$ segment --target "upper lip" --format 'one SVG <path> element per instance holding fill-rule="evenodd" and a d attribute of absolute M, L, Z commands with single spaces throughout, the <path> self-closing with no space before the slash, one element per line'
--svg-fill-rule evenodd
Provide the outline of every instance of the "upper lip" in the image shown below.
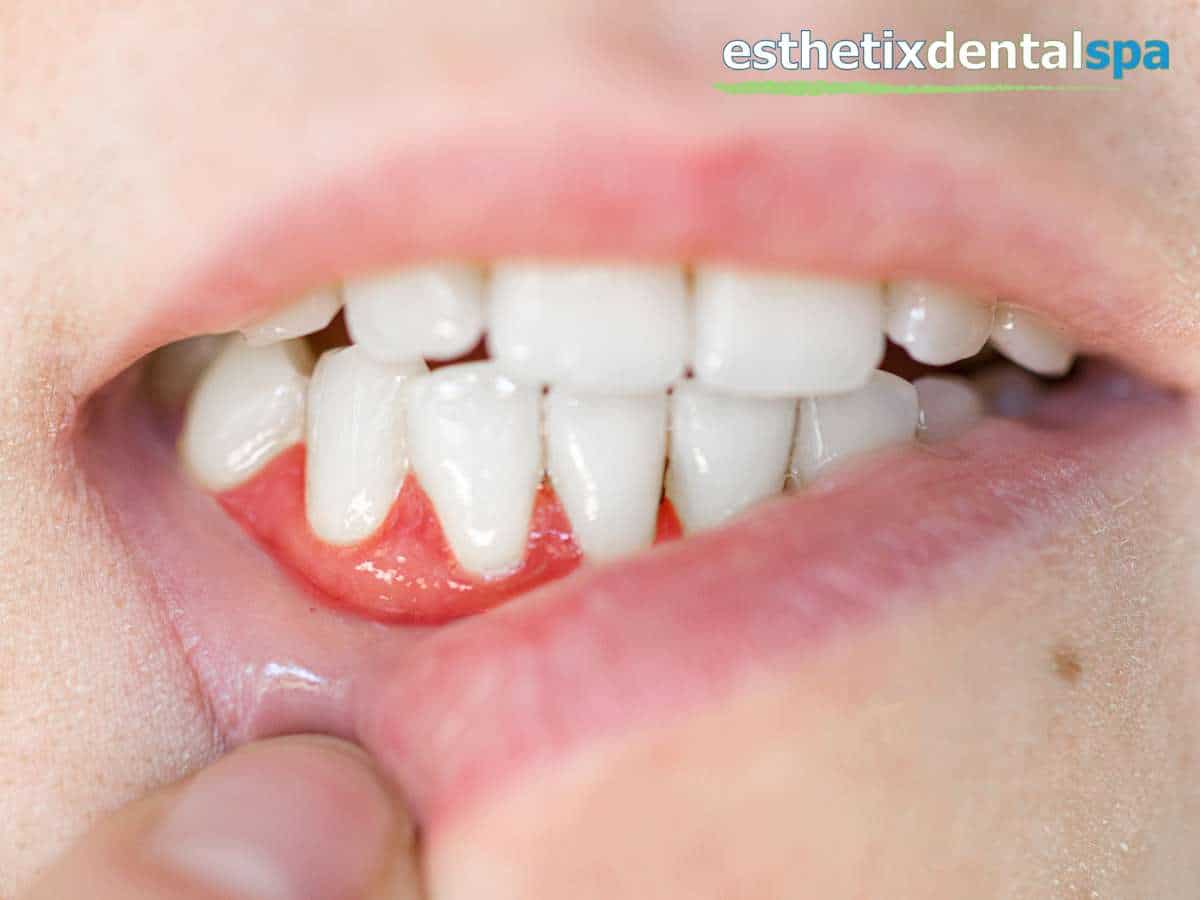
<path fill-rule="evenodd" d="M 222 234 L 202 236 L 205 251 L 156 297 L 149 298 L 144 317 L 96 344 L 76 387 L 84 397 L 149 348 L 198 333 L 227 331 L 250 322 L 318 284 L 412 259 L 541 256 L 696 261 L 710 259 L 855 277 L 916 277 L 956 284 L 1040 311 L 1066 328 L 1084 352 L 1109 355 L 1163 385 L 1186 389 L 1200 385 L 1200 312 L 1174 297 L 1164 251 L 1130 218 L 1065 165 L 1023 158 L 1018 150 L 958 132 L 927 134 L 919 119 L 866 120 L 861 116 L 823 116 L 813 120 L 726 122 L 690 116 L 687 108 L 664 108 L 656 115 L 615 124 L 552 113 L 515 128 L 459 127 L 412 142 L 365 148 L 359 163 L 275 196 L 254 198 Z"/>

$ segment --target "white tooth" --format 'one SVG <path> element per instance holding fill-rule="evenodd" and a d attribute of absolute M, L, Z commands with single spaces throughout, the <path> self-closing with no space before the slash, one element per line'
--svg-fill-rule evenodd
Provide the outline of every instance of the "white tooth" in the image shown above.
<path fill-rule="evenodd" d="M 151 356 L 147 376 L 150 395 L 161 407 L 178 408 L 184 403 L 204 372 L 218 355 L 228 339 L 225 335 L 204 335 L 175 342 L 159 349 Z"/>
<path fill-rule="evenodd" d="M 608 393 L 649 393 L 667 388 L 685 369 L 689 332 L 686 282 L 681 268 L 666 266 L 581 266 L 507 263 L 493 270 L 488 345 L 492 356 L 507 373 L 523 381 Z"/>
<path fill-rule="evenodd" d="M 980 393 L 988 410 L 999 416 L 1009 418 L 1022 418 L 1033 412 L 1046 390 L 1037 377 L 1014 365 L 998 363 L 971 377 L 971 382 Z"/>
<path fill-rule="evenodd" d="M 440 264 L 411 267 L 382 275 L 348 281 L 344 286 L 347 328 L 352 339 L 378 360 L 397 362 L 420 358 L 447 360 L 462 356 L 476 346 L 484 332 L 484 299 L 483 276 L 479 269 L 465 264 Z"/>
<path fill-rule="evenodd" d="M 324 352 L 316 366 L 309 390 L 307 423 L 306 504 L 308 521 L 314 533 L 331 544 L 352 544 L 367 538 L 382 524 L 399 493 L 409 466 L 405 446 L 405 382 L 427 370 L 422 360 L 397 365 L 375 362 L 360 347 L 353 346 Z"/>
<path fill-rule="evenodd" d="M 995 321 L 991 334 L 991 341 L 997 350 L 1013 362 L 1040 375 L 1057 376 L 1065 374 L 1071 367 L 1074 357 L 1074 349 L 1062 333 L 1036 314 L 1020 308 L 1001 304 L 997 307 Z"/>
<path fill-rule="evenodd" d="M 890 373 L 875 370 L 864 387 L 854 392 L 817 398 L 806 398 L 799 401 L 791 473 L 792 477 L 801 484 L 811 481 L 821 471 L 833 463 L 892 445 L 912 441 L 917 428 L 919 413 L 917 393 L 912 384 Z"/>
<path fill-rule="evenodd" d="M 670 465 L 668 469 L 666 492 L 686 530 L 695 531 L 718 526 L 755 503 L 783 491 L 787 475 L 795 422 L 795 402 L 785 399 L 735 397 L 714 392 L 692 381 L 677 383 L 671 397 Z"/>
<path fill-rule="evenodd" d="M 192 395 L 180 444 L 183 461 L 200 484 L 213 491 L 225 491 L 249 479 L 278 453 L 303 439 L 305 406 L 312 356 L 304 341 L 292 341 L 252 349 L 240 335 L 230 338 L 221 354 L 203 376 Z"/>
<path fill-rule="evenodd" d="M 887 332 L 892 341 L 905 348 L 913 359 L 931 365 L 945 365 L 971 357 L 980 351 L 988 339 L 993 320 L 994 303 L 926 282 L 904 281 L 888 284 Z"/>
<path fill-rule="evenodd" d="M 884 356 L 882 287 L 879 283 L 755 274 L 719 268 L 701 268 L 696 273 L 695 372 L 698 381 L 727 391 L 768 396 L 815 396 L 846 392 L 862 387 Z"/>
<path fill-rule="evenodd" d="M 590 395 L 553 387 L 546 401 L 546 434 L 549 476 L 570 520 L 575 538 L 587 559 L 609 560 L 649 546 L 654 542 L 666 455 L 667 395 Z"/>
<path fill-rule="evenodd" d="M 409 392 L 408 445 L 411 464 L 435 508 L 449 542 L 463 568 L 479 574 L 497 574 L 514 568 L 523 558 L 535 495 L 543 473 L 539 422 L 540 390 L 518 384 L 496 370 L 493 363 L 471 363 L 445 367 L 414 381 Z"/>
<path fill-rule="evenodd" d="M 341 299 L 336 289 L 326 288 L 315 291 L 274 315 L 243 330 L 247 342 L 251 347 L 263 346 L 315 333 L 327 327 L 341 308 Z"/>
<path fill-rule="evenodd" d="M 933 443 L 953 439 L 967 430 L 987 414 L 982 396 L 967 379 L 955 376 L 925 376 L 914 381 L 920 404 L 921 415 L 919 435 L 924 442 Z"/>

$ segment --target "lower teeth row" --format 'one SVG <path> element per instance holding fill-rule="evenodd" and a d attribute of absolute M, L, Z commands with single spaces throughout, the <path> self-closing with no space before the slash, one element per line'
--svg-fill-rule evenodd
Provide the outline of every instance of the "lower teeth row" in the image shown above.
<path fill-rule="evenodd" d="M 966 379 L 933 375 L 910 383 L 887 372 L 875 371 L 861 389 L 813 398 L 758 397 L 724 393 L 688 378 L 665 390 L 645 393 L 605 394 L 556 385 L 547 390 L 512 379 L 493 362 L 460 363 L 429 372 L 423 362 L 383 363 L 358 344 L 325 352 L 315 366 L 306 342 L 290 340 L 257 347 L 231 336 L 201 378 L 191 398 L 180 447 L 186 467 L 205 488 L 221 493 L 247 481 L 282 451 L 302 441 L 307 444 L 307 516 L 312 531 L 329 544 L 350 545 L 366 539 L 383 523 L 410 469 L 434 505 L 451 548 L 463 568 L 482 575 L 510 571 L 523 557 L 536 490 L 547 474 L 571 522 L 573 533 L 585 557 L 600 561 L 638 551 L 653 543 L 661 496 L 670 498 L 686 531 L 709 529 L 793 484 L 806 485 L 835 462 L 924 436 L 925 440 L 949 437 L 984 415 L 985 397 Z"/>

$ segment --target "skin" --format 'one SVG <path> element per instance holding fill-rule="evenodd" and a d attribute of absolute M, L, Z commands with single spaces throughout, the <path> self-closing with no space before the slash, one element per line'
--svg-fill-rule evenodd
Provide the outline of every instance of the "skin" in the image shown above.
<path fill-rule="evenodd" d="M 636 84 L 647 105 L 710 102 L 724 40 L 800 28 L 796 10 L 783 3 L 440 5 L 434 10 L 362 3 L 334 13 L 328 4 L 150 3 L 14 2 L 0 10 L 0 147 L 0 302 L 6 326 L 0 337 L 0 605 L 0 895 L 10 897 L 104 814 L 220 757 L 224 741 L 172 629 L 72 454 L 80 410 L 134 321 L 259 198 L 313 178 L 356 146 L 427 131 L 496 108 L 550 115 L 591 96 L 596 120 L 620 122 L 622 90 Z M 813 897 L 1193 896 L 1200 874 L 1193 849 L 1200 835 L 1200 802 L 1193 769 L 1200 742 L 1200 657 L 1190 651 L 1200 630 L 1200 442 L 1194 429 L 1110 484 L 1091 512 L 1035 548 L 1015 549 L 972 573 L 950 574 L 932 601 L 902 621 L 798 660 L 788 677 L 756 682 L 700 711 L 619 736 L 476 806 L 424 849 L 427 886 L 433 896 L 784 896 L 800 885 Z M 930 136 L 976 133 L 1047 167 L 1066 167 L 1110 221 L 1128 222 L 1160 265 L 1145 284 L 1163 311 L 1143 332 L 1196 327 L 1200 82 L 1188 62 L 1200 49 L 1189 4 L 1105 2 L 954 9 L 958 33 L 1009 37 L 1024 31 L 1170 39 L 1173 69 L 1101 98 L 905 98 L 905 104 L 867 98 L 803 102 L 808 116 L 920 116 Z M 929 1 L 902 12 L 858 1 L 803 22 L 827 38 L 892 24 L 901 34 L 938 35 L 946 9 Z M 799 107 L 762 97 L 739 106 L 738 116 L 774 119 Z M 1200 373 L 1200 353 L 1175 368 Z"/>

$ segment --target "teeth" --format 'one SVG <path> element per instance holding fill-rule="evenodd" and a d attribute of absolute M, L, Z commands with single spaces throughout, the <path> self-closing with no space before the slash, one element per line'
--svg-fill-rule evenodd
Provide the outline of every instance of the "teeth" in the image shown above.
<path fill-rule="evenodd" d="M 367 538 L 384 521 L 402 486 L 408 467 L 405 445 L 405 410 L 403 389 L 406 382 L 427 370 L 422 360 L 397 365 L 375 362 L 357 345 L 324 353 L 318 362 L 310 384 L 307 424 L 307 517 L 313 532 L 331 544 L 352 544 Z"/>
<path fill-rule="evenodd" d="M 555 489 L 569 517 L 575 538 L 586 557 L 595 560 L 612 559 L 649 546 L 654 542 L 666 454 L 667 395 L 609 396 L 581 394 L 555 387 L 546 400 L 546 433 L 549 473 Z"/>
<path fill-rule="evenodd" d="M 477 345 L 484 329 L 483 276 L 478 269 L 464 265 L 445 264 L 410 268 L 380 276 L 349 281 L 344 285 L 347 327 L 352 339 L 379 361 L 396 362 L 422 358 L 445 360 L 462 356 Z"/>
<path fill-rule="evenodd" d="M 921 414 L 920 437 L 924 442 L 933 443 L 953 439 L 967 430 L 986 414 L 983 398 L 967 379 L 955 376 L 925 376 L 915 381 L 914 386 L 919 397 Z"/>
<path fill-rule="evenodd" d="M 917 429 L 919 413 L 917 393 L 913 385 L 898 377 L 882 371 L 875 371 L 870 376 L 866 386 L 854 392 L 826 397 L 801 399 L 798 406 L 795 442 L 791 465 L 791 476 L 801 484 L 809 482 L 827 466 L 844 459 L 912 440 Z"/>
<path fill-rule="evenodd" d="M 181 440 L 181 454 L 186 465 L 200 484 L 213 491 L 229 490 L 249 478 L 280 452 L 303 437 L 308 374 L 312 367 L 311 353 L 302 341 L 291 341 L 252 349 L 240 336 L 231 337 L 219 357 L 205 373 L 192 396 Z"/>
<path fill-rule="evenodd" d="M 670 463 L 667 475 L 667 494 L 687 532 L 718 526 L 760 500 L 782 492 L 787 475 L 795 421 L 795 403 L 785 399 L 735 397 L 714 392 L 692 381 L 677 383 L 671 397 Z"/>
<path fill-rule="evenodd" d="M 326 288 L 314 292 L 269 318 L 243 330 L 247 343 L 253 347 L 264 346 L 318 332 L 328 326 L 341 308 L 341 300 L 336 289 Z"/>
<path fill-rule="evenodd" d="M 681 267 L 617 266 L 576 266 L 512 263 L 499 265 L 492 274 L 489 350 L 503 370 L 514 378 L 531 383 L 551 383 L 562 387 L 606 393 L 649 393 L 664 389 L 684 372 L 689 330 L 685 279 Z"/>
<path fill-rule="evenodd" d="M 991 335 L 991 341 L 998 351 L 1015 363 L 1036 373 L 1047 376 L 1061 376 L 1071 368 L 1075 351 L 1062 334 L 1036 314 L 1016 307 L 1001 304 L 997 307 L 995 321 Z"/>
<path fill-rule="evenodd" d="M 751 274 L 716 268 L 701 268 L 696 275 L 696 334 L 694 364 L 698 381 L 731 392 L 775 396 L 815 396 L 852 391 L 864 385 L 884 354 L 882 285 L 874 283 Z"/>
<path fill-rule="evenodd" d="M 414 381 L 409 394 L 408 445 L 411 464 L 434 505 L 447 538 L 462 567 L 478 574 L 497 574 L 514 568 L 523 557 L 535 494 L 542 476 L 541 442 L 539 432 L 539 390 L 514 383 L 488 362 L 449 366 Z"/>
<path fill-rule="evenodd" d="M 989 367 L 981 373 L 972 376 L 971 381 L 983 398 L 987 410 L 999 416 L 1009 418 L 1024 418 L 1033 412 L 1045 391 L 1043 384 L 1034 375 L 1014 365 L 999 363 Z"/>
<path fill-rule="evenodd" d="M 971 357 L 980 351 L 988 339 L 993 320 L 993 304 L 955 291 L 924 282 L 906 281 L 893 283 L 888 286 L 887 332 L 892 341 L 905 348 L 913 359 L 931 365 L 945 365 Z"/>

